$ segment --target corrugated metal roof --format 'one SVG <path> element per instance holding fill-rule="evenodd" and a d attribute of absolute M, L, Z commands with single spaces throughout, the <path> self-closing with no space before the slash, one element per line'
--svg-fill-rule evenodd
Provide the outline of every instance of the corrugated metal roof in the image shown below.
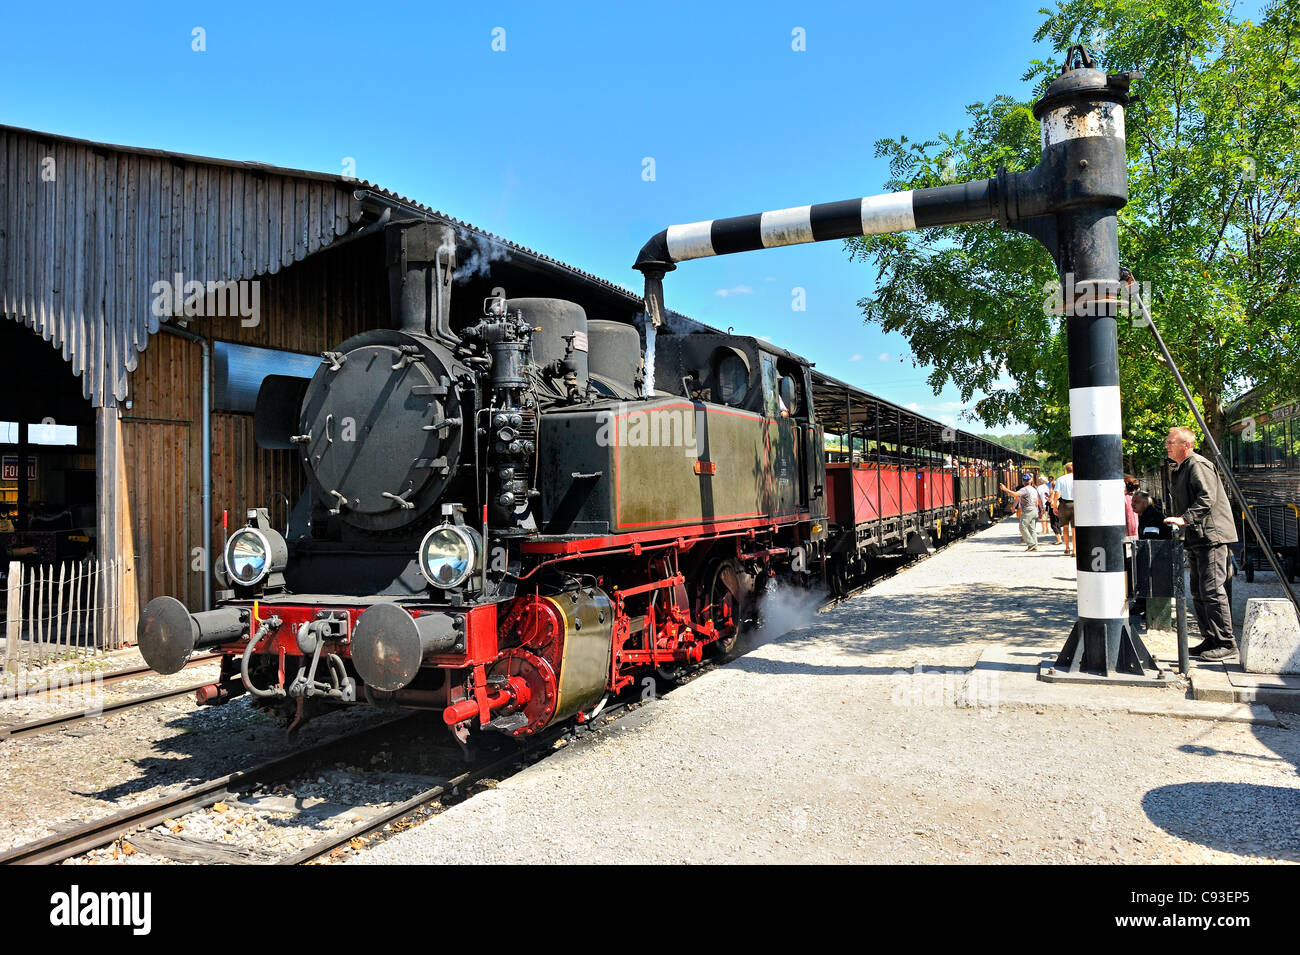
<path fill-rule="evenodd" d="M 126 397 L 128 375 L 160 322 L 152 310 L 155 283 L 181 275 L 185 281 L 233 281 L 275 272 L 305 258 L 349 231 L 363 214 L 352 187 L 324 177 L 244 163 L 218 162 L 156 151 L 123 148 L 0 126 L 0 311 L 32 329 L 60 350 L 82 381 L 84 395 L 96 406 L 112 405 Z"/>
<path fill-rule="evenodd" d="M 361 225 L 366 199 L 451 222 L 480 239 L 568 274 L 635 307 L 642 301 L 637 293 L 368 182 L 338 175 L 104 143 L 0 125 L 0 312 L 25 325 L 56 347 L 81 379 L 85 396 L 96 406 L 112 405 L 126 398 L 128 377 L 160 321 L 151 308 L 154 284 L 180 274 L 184 281 L 237 281 L 273 273 L 304 259 Z"/>
<path fill-rule="evenodd" d="M 483 229 L 468 222 L 364 179 L 349 178 L 336 174 L 278 166 L 257 162 L 208 157 L 149 148 L 103 143 L 25 129 L 0 124 L 0 135 L 7 133 L 20 134 L 46 141 L 57 141 L 97 150 L 110 150 L 117 153 L 181 162 L 223 167 L 257 175 L 313 180 L 356 192 L 368 192 L 405 207 L 413 213 L 445 220 L 513 251 L 529 256 L 586 279 L 635 304 L 642 301 L 641 294 L 545 254 Z M 680 313 L 674 313 L 690 322 L 705 327 Z"/>

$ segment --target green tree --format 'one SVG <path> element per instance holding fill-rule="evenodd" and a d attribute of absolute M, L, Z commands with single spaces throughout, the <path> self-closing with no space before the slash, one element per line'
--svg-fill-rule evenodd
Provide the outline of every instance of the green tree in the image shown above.
<path fill-rule="evenodd" d="M 1260 405 L 1300 393 L 1300 338 L 1295 334 L 1300 294 L 1300 150 L 1300 67 L 1300 0 L 1274 0 L 1257 23 L 1240 20 L 1220 0 L 1067 0 L 1049 11 L 1034 40 L 1049 39 L 1060 54 L 1076 41 L 1088 43 L 1106 70 L 1143 70 L 1138 100 L 1126 110 L 1131 200 L 1120 216 L 1121 259 L 1150 290 L 1150 308 L 1217 441 L 1224 434 L 1226 402 L 1258 384 Z M 987 223 L 849 240 L 850 257 L 876 266 L 877 292 L 859 302 L 867 321 L 906 335 L 918 362 L 932 366 L 929 382 L 936 392 L 952 381 L 968 402 L 978 391 L 987 394 L 972 410 L 989 427 L 1019 419 L 1038 433 L 1040 449 L 1062 457 L 1069 455 L 1068 397 L 1063 320 L 1046 306 L 1057 278 L 1049 255 L 1030 238 Z M 1035 92 L 1026 102 L 1004 95 L 968 107 L 968 128 L 927 141 L 881 140 L 875 150 L 890 161 L 889 190 L 900 190 L 992 176 L 998 168 L 1029 169 L 1040 157 L 1039 127 L 1030 108 L 1056 74 L 1055 62 L 1032 61 L 1025 75 Z M 1193 423 L 1147 329 L 1121 319 L 1119 335 L 1126 452 L 1131 470 L 1159 461 L 1166 427 Z"/>
<path fill-rule="evenodd" d="M 1036 448 L 1036 437 L 1033 433 L 1023 434 L 1013 434 L 995 435 L 990 433 L 979 435 L 984 439 L 1001 445 L 1012 450 L 1024 453 L 1033 453 Z"/>

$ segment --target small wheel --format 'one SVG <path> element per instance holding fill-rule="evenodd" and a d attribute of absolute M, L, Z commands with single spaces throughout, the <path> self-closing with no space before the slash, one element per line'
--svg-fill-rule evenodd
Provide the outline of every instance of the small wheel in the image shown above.
<path fill-rule="evenodd" d="M 655 672 L 659 685 L 658 689 L 661 693 L 677 685 L 685 674 L 684 666 L 674 663 L 659 666 Z"/>
<path fill-rule="evenodd" d="M 842 597 L 847 593 L 849 577 L 846 561 L 839 558 L 833 558 L 828 565 L 828 577 L 833 597 Z"/>

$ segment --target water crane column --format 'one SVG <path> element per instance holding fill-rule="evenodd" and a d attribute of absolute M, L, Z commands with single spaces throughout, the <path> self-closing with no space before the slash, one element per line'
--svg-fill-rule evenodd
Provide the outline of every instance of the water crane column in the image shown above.
<path fill-rule="evenodd" d="M 1106 74 L 1080 45 L 1069 49 L 1060 74 L 1033 108 L 1042 128 L 1042 156 L 1034 169 L 1012 174 L 1002 169 L 991 179 L 671 226 L 646 242 L 633 266 L 644 273 L 646 311 L 656 328 L 664 319 L 663 277 L 684 260 L 796 244 L 991 220 L 1034 237 L 1051 253 L 1060 275 L 1067 340 L 1077 542 L 1078 618 L 1056 662 L 1065 674 L 1142 676 L 1155 663 L 1139 639 L 1129 630 L 1123 553 L 1124 517 L 1119 376 L 1116 321 L 1121 297 L 1116 214 L 1127 202 L 1124 110 L 1136 73 Z"/>

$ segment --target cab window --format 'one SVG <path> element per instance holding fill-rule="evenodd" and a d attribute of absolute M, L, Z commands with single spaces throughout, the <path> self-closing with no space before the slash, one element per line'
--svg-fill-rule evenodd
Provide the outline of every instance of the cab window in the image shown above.
<path fill-rule="evenodd" d="M 780 416 L 780 399 L 779 394 L 780 378 L 774 356 L 762 355 L 762 362 L 764 399 L 764 412 L 766 416 L 775 418 Z"/>
<path fill-rule="evenodd" d="M 718 361 L 716 375 L 718 390 L 718 398 L 723 404 L 736 405 L 743 403 L 748 387 L 748 369 L 740 355 L 731 353 L 725 355 Z"/>

